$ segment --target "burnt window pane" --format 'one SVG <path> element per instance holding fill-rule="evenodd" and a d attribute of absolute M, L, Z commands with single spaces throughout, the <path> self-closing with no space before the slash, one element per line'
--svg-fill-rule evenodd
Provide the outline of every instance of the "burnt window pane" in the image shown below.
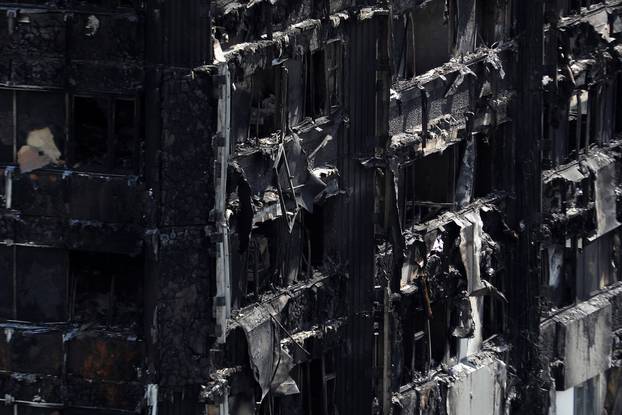
<path fill-rule="evenodd" d="M 109 100 L 105 98 L 81 97 L 74 97 L 73 106 L 73 115 L 74 131 L 72 139 L 73 143 L 73 167 L 82 170 L 101 170 L 107 167 L 108 151 L 108 138 L 109 134 L 108 115 Z"/>
<path fill-rule="evenodd" d="M 14 159 L 13 141 L 14 137 L 13 91 L 5 90 L 0 90 L 0 162 L 5 163 L 12 163 Z"/>
<path fill-rule="evenodd" d="M 0 318 L 10 319 L 14 319 L 13 310 L 13 265 L 14 247 L 6 246 L 0 246 Z"/>
<path fill-rule="evenodd" d="M 59 249 L 27 247 L 17 246 L 16 251 L 17 319 L 26 321 L 45 322 L 66 321 L 66 314 L 67 283 L 66 278 L 66 251 Z"/>
<path fill-rule="evenodd" d="M 143 261 L 142 257 L 132 257 L 125 255 L 90 252 L 74 251 L 69 253 L 72 290 L 75 302 L 72 306 L 73 320 L 81 322 L 97 322 L 101 324 L 118 324 L 128 326 L 135 325 L 141 321 L 142 311 L 142 297 Z"/>
<path fill-rule="evenodd" d="M 73 312 L 73 320 L 78 321 L 107 321 L 111 312 L 112 282 L 111 276 L 100 259 L 101 255 L 89 253 L 77 252 L 72 252 L 70 255 L 72 286 L 75 293 L 75 304 Z"/>
<path fill-rule="evenodd" d="M 11 338 L 10 344 L 11 352 L 11 370 L 16 372 L 27 373 L 33 373 L 57 376 L 61 375 L 64 357 L 63 352 L 63 341 L 61 332 L 53 330 L 15 330 Z"/>
<path fill-rule="evenodd" d="M 114 166 L 115 170 L 134 171 L 136 167 L 137 144 L 136 137 L 136 130 L 137 126 L 136 121 L 136 103 L 132 100 L 117 99 L 115 103 L 115 119 L 114 123 L 115 127 L 115 137 L 114 144 L 115 148 L 114 155 Z"/>

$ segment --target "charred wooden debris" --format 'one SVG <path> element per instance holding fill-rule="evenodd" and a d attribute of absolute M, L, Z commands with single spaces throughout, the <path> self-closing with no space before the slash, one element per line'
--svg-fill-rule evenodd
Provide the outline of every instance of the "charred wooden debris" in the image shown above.
<path fill-rule="evenodd" d="M 347 415 L 352 414 L 622 414 L 622 1 L 566 0 L 269 0 L 18 0 L 0 3 L 0 407 L 0 415 L 47 414 Z"/>

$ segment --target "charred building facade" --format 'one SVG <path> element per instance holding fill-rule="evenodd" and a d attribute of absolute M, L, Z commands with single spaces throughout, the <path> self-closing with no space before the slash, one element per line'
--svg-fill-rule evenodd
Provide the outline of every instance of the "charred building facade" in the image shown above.
<path fill-rule="evenodd" d="M 17 0 L 0 5 L 0 415 L 121 414 L 178 415 L 523 414 L 622 414 L 622 0 Z"/>

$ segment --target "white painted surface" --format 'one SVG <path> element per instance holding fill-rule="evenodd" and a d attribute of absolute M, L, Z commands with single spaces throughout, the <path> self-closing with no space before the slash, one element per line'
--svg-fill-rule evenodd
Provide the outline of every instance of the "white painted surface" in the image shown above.
<path fill-rule="evenodd" d="M 574 415 L 574 388 L 570 388 L 564 391 L 557 391 L 555 398 L 555 415 Z"/>

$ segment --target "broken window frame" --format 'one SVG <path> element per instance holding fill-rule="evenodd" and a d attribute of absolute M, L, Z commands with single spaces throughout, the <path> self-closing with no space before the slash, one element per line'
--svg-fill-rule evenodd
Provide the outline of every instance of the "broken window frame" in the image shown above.
<path fill-rule="evenodd" d="M 567 150 L 569 159 L 577 159 L 580 155 L 585 153 L 589 147 L 590 137 L 590 109 L 591 95 L 588 89 L 579 88 L 574 90 L 568 100 L 568 132 L 568 143 Z M 573 113 L 572 106 L 573 99 L 576 103 L 576 109 Z M 582 106 L 585 100 L 586 110 L 584 114 Z M 574 139 L 570 139 L 571 135 L 573 135 Z M 574 148 L 571 148 L 571 144 L 574 144 Z M 584 94 L 586 99 L 584 100 Z"/>
<path fill-rule="evenodd" d="M 448 161 L 451 167 L 451 174 L 450 183 L 447 184 L 449 194 L 447 198 L 448 202 L 428 201 L 417 200 L 416 190 L 418 181 L 416 177 L 416 169 L 417 163 L 421 163 L 424 159 L 415 160 L 414 162 L 400 167 L 399 194 L 405 196 L 399 197 L 401 222 L 406 227 L 425 221 L 423 209 L 430 208 L 446 209 L 453 211 L 458 210 L 458 204 L 456 198 L 457 193 L 456 188 L 460 173 L 461 153 L 462 153 L 459 142 L 448 147 L 442 154 L 438 153 L 428 155 L 427 157 L 433 156 L 444 157 L 444 154 L 450 153 L 451 160 Z M 407 188 L 410 188 L 412 192 L 412 198 L 407 198 L 408 193 Z"/>
<path fill-rule="evenodd" d="M 415 57 L 415 34 L 413 14 L 412 10 L 408 10 L 400 16 L 403 21 L 404 38 L 401 52 L 394 50 L 394 56 L 398 59 L 395 72 L 398 79 L 411 79 L 416 75 L 415 70 Z M 395 40 L 392 44 L 395 45 Z"/>
<path fill-rule="evenodd" d="M 282 144 L 280 144 L 273 168 L 276 179 L 276 183 L 279 196 L 279 201 L 281 208 L 283 217 L 291 234 L 299 211 L 299 205 L 297 200 L 295 188 L 292 180 L 293 178 L 289 166 L 284 148 Z M 286 197 L 288 197 L 290 201 L 293 201 L 295 206 L 293 210 L 288 210 L 288 206 L 286 204 Z M 281 179 L 282 173 L 284 173 L 287 181 L 286 183 L 281 183 Z M 284 168 L 284 171 L 280 170 Z"/>
<path fill-rule="evenodd" d="M 323 49 L 306 52 L 304 59 L 304 73 L 305 79 L 304 84 L 303 115 L 308 118 L 315 119 L 335 113 L 343 104 L 344 94 L 343 83 L 344 55 L 343 40 L 338 38 L 327 41 Z M 321 60 L 320 65 L 315 60 Z M 316 73 L 319 68 L 320 74 Z M 322 102 L 316 102 L 317 99 Z"/>
<path fill-rule="evenodd" d="M 304 100 L 304 109 L 303 113 L 306 118 L 316 119 L 326 114 L 326 94 L 327 90 L 326 67 L 326 58 L 324 50 L 320 49 L 315 51 L 309 51 L 305 56 L 305 77 Z M 317 74 L 317 66 L 322 69 L 321 73 Z M 317 64 L 317 59 L 321 59 L 321 64 Z M 319 93 L 319 97 L 320 103 L 316 102 Z M 320 86 L 317 82 L 321 82 Z"/>
<path fill-rule="evenodd" d="M 287 81 L 288 73 L 287 68 L 282 64 L 286 61 L 279 61 L 266 68 L 262 68 L 248 76 L 250 79 L 250 102 L 247 135 L 247 140 L 264 138 L 269 137 L 281 129 L 281 139 L 285 133 L 287 126 Z M 273 118 L 272 122 L 273 126 L 264 127 L 263 118 L 258 115 L 263 111 L 262 104 L 270 95 L 274 95 L 275 105 L 274 109 L 270 116 Z M 266 98 L 262 98 L 257 88 L 259 81 L 257 78 L 264 75 L 259 71 L 271 71 L 268 76 L 272 78 L 269 85 L 270 92 Z"/>
<path fill-rule="evenodd" d="M 276 255 L 275 251 L 277 248 L 273 244 L 271 237 L 262 233 L 256 234 L 254 229 L 249 240 L 249 244 L 242 261 L 244 266 L 242 271 L 244 274 L 241 279 L 243 285 L 242 290 L 243 304 L 249 303 L 258 298 L 260 298 L 260 294 L 265 290 L 265 286 L 271 282 L 271 278 L 277 268 L 275 263 Z M 260 252 L 257 240 L 264 237 L 267 240 L 266 245 L 267 253 Z M 258 265 L 263 255 L 268 255 L 268 268 L 259 270 Z M 270 222 L 263 225 L 270 226 Z"/>
<path fill-rule="evenodd" d="M 586 239 L 578 238 L 574 239 L 573 244 L 575 255 L 574 267 L 575 273 L 574 291 L 575 293 L 575 302 L 581 302 L 591 297 L 612 284 L 620 281 L 620 271 L 619 267 L 620 259 L 620 252 L 615 253 L 616 241 L 616 237 L 620 242 L 621 232 L 621 227 L 607 233 L 592 241 Z M 602 265 L 609 266 L 608 281 L 601 280 L 602 274 L 605 270 L 600 268 Z M 596 275 L 591 275 L 591 267 L 595 267 L 596 271 Z M 595 258 L 588 257 L 589 253 L 595 253 Z M 601 254 L 605 254 L 605 259 L 601 259 Z M 616 260 L 618 264 L 617 268 L 615 265 Z M 590 291 L 589 287 L 594 287 Z"/>
<path fill-rule="evenodd" d="M 324 56 L 326 79 L 326 100 L 325 111 L 326 115 L 330 115 L 338 108 L 343 105 L 343 41 L 340 39 L 332 39 L 327 42 L 325 46 L 325 58 Z M 334 66 L 330 65 L 334 60 Z"/>
<path fill-rule="evenodd" d="M 458 340 L 452 336 L 449 328 L 451 325 L 451 316 L 449 300 L 442 300 L 431 304 L 432 307 L 442 311 L 439 317 L 438 313 L 434 313 L 434 319 L 427 318 L 426 325 L 426 334 L 429 351 L 429 359 L 428 367 L 432 368 L 432 362 L 435 361 L 437 367 L 443 364 L 450 366 L 458 362 L 457 355 L 458 357 L 457 344 Z M 433 350 L 437 350 L 442 347 L 443 357 L 438 361 L 434 360 L 434 354 Z M 442 328 L 439 332 L 432 329 L 432 324 L 435 324 Z M 433 337 L 433 333 L 438 335 L 438 337 Z"/>
<path fill-rule="evenodd" d="M 406 363 L 409 363 L 408 370 L 404 370 L 403 375 L 406 376 L 403 380 L 403 384 L 409 383 L 418 374 L 424 374 L 429 372 L 431 368 L 431 346 L 429 334 L 429 321 L 425 312 L 421 309 L 413 305 L 408 312 L 413 317 L 408 321 L 404 321 L 402 326 L 403 334 L 403 349 L 406 353 L 410 348 L 410 353 L 406 356 Z"/>
<path fill-rule="evenodd" d="M 563 308 L 574 305 L 575 300 L 576 284 L 574 280 L 568 281 L 566 267 L 574 267 L 575 260 L 573 257 L 574 249 L 570 250 L 569 241 L 564 248 L 564 245 L 552 244 L 542 249 L 542 263 L 541 286 L 546 287 L 545 292 L 548 292 L 548 298 L 556 308 Z M 556 249 L 559 251 L 561 256 L 561 266 L 558 277 L 559 281 L 557 287 L 550 285 L 551 273 L 550 269 L 552 259 L 551 252 Z"/>
<path fill-rule="evenodd" d="M 410 357 L 410 368 L 412 375 L 418 374 L 423 375 L 427 374 L 431 370 L 442 365 L 452 365 L 457 363 L 458 359 L 458 345 L 459 339 L 452 337 L 449 329 L 451 322 L 451 314 L 447 304 L 448 300 L 443 300 L 446 304 L 440 306 L 444 311 L 441 316 L 434 315 L 433 319 L 428 318 L 425 312 L 420 309 L 415 318 L 420 317 L 423 321 L 423 330 L 417 330 L 416 325 L 413 333 L 412 342 L 412 354 Z M 432 323 L 445 327 L 444 334 L 433 338 L 433 332 Z M 439 362 L 434 359 L 434 354 L 433 350 L 437 350 L 442 347 L 442 357 Z M 439 307 L 438 302 L 431 306 Z"/>
<path fill-rule="evenodd" d="M 99 173 L 104 173 L 108 172 L 126 174 L 136 174 L 139 169 L 139 156 L 141 129 L 140 119 L 141 109 L 139 96 L 134 96 L 111 94 L 99 94 L 75 93 L 68 97 L 68 104 L 69 108 L 68 115 L 68 147 L 67 156 L 68 164 L 73 170 L 80 171 L 91 171 Z M 83 99 L 91 99 L 97 101 L 104 101 L 106 104 L 106 154 L 103 156 L 104 160 L 102 168 L 98 167 L 87 166 L 87 168 L 73 166 L 78 162 L 84 162 L 83 160 L 77 161 L 76 149 L 78 144 L 75 109 L 76 107 L 76 98 Z M 120 138 L 117 135 L 116 110 L 118 101 L 132 102 L 133 106 L 133 142 L 134 146 L 131 167 L 127 169 L 120 169 L 115 165 L 117 161 L 116 155 L 117 145 Z"/>

